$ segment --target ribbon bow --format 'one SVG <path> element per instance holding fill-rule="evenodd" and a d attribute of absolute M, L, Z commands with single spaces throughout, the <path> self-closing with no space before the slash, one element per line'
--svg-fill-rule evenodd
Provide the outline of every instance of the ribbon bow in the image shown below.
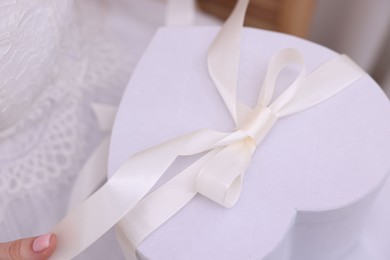
<path fill-rule="evenodd" d="M 304 110 L 327 99 L 357 80 L 365 73 L 347 57 L 342 55 L 337 57 L 310 74 L 306 75 L 303 59 L 297 50 L 285 49 L 275 55 L 270 61 L 256 107 L 252 109 L 236 99 L 236 92 L 240 47 L 241 31 L 244 17 L 249 0 L 240 0 L 212 44 L 208 56 L 208 66 L 210 74 L 236 125 L 236 130 L 230 133 L 224 133 L 208 129 L 199 130 L 190 134 L 179 137 L 133 155 L 127 160 L 103 186 L 79 206 L 73 209 L 57 226 L 54 231 L 58 236 L 58 247 L 52 259 L 70 259 L 78 254 L 116 224 L 118 238 L 127 258 L 136 259 L 135 248 L 152 232 L 188 203 L 196 194 L 200 193 L 226 207 L 231 207 L 238 201 L 242 180 L 255 150 L 279 118 Z M 199 154 L 206 151 L 202 157 L 151 194 L 144 197 L 178 156 Z M 277 79 L 283 68 L 291 63 L 298 64 L 301 68 L 297 77 L 286 90 L 271 103 Z"/>

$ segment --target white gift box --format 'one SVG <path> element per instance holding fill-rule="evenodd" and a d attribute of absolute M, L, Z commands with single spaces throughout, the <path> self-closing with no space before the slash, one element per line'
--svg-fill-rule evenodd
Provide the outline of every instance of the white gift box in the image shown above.
<path fill-rule="evenodd" d="M 320 104 L 301 112 L 280 119 L 257 149 L 245 177 L 240 199 L 233 208 L 227 209 L 200 195 L 196 196 L 188 205 L 152 234 L 137 248 L 139 259 L 257 259 L 276 260 L 293 259 L 306 260 L 337 259 L 351 247 L 357 238 L 376 193 L 384 182 L 390 167 L 390 103 L 378 85 L 367 74 L 336 95 Z M 110 175 L 132 154 L 195 130 L 205 128 L 228 132 L 233 130 L 235 126 L 221 98 L 209 76 L 206 63 L 207 51 L 219 28 L 201 27 L 197 28 L 164 28 L 159 30 L 136 68 L 121 102 L 113 130 L 110 149 L 109 170 Z M 254 106 L 269 61 L 272 55 L 284 48 L 295 48 L 302 52 L 309 73 L 337 55 L 331 50 L 298 38 L 278 33 L 246 28 L 242 40 L 238 90 L 238 97 L 250 106 Z M 157 186 L 161 185 L 190 163 L 193 158 L 181 157 L 166 173 Z M 296 68 L 292 66 L 284 70 L 278 81 L 278 93 L 297 75 Z"/>

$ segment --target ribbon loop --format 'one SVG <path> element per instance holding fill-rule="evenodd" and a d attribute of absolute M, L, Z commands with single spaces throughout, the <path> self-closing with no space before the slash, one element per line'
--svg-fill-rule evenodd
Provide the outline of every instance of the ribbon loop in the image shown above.
<path fill-rule="evenodd" d="M 198 175 L 196 186 L 197 192 L 225 207 L 229 208 L 235 205 L 241 192 L 242 180 L 250 161 L 256 146 L 252 139 L 247 138 L 225 147 L 218 152 L 206 162 Z"/>
<path fill-rule="evenodd" d="M 300 52 L 294 49 L 287 48 L 281 51 L 274 55 L 269 63 L 265 77 L 262 86 L 257 106 L 259 107 L 264 106 L 269 106 L 273 97 L 277 79 L 280 75 L 282 70 L 288 65 L 297 64 L 301 67 L 297 78 L 290 85 L 285 92 L 284 92 L 272 103 L 273 111 L 277 111 L 281 106 L 289 101 L 296 93 L 299 87 L 303 83 L 306 74 L 306 70 L 304 65 L 304 61 L 303 57 Z"/>

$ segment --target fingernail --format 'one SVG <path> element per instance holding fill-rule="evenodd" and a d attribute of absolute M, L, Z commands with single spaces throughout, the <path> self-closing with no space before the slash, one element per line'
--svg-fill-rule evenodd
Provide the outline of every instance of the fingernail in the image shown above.
<path fill-rule="evenodd" d="M 32 248 L 34 252 L 39 252 L 43 251 L 49 247 L 50 243 L 51 234 L 47 234 L 38 237 L 33 241 Z"/>

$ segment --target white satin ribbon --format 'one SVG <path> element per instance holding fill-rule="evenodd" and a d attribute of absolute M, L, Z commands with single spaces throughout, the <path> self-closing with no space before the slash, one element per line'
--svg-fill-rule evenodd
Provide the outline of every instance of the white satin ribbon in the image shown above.
<path fill-rule="evenodd" d="M 68 204 L 68 211 L 86 199 L 94 192 L 106 182 L 107 178 L 108 155 L 110 140 L 110 135 L 102 140 L 89 157 L 75 180 L 70 196 Z M 196 6 L 194 0 L 167 0 L 165 18 L 165 26 L 189 26 L 194 24 Z M 118 108 L 109 105 L 98 103 L 91 103 L 91 106 L 96 116 L 101 130 L 107 133 L 111 133 L 111 129 L 113 125 L 117 109 Z"/>
<path fill-rule="evenodd" d="M 208 129 L 200 130 L 174 139 L 130 156 L 104 185 L 79 206 L 74 208 L 57 226 L 54 231 L 58 236 L 58 247 L 52 259 L 69 259 L 77 255 L 117 223 L 117 232 L 120 243 L 128 259 L 136 259 L 135 251 L 137 246 L 152 232 L 166 221 L 199 193 L 226 207 L 231 207 L 237 202 L 241 189 L 242 180 L 255 150 L 279 118 L 307 109 L 329 98 L 366 74 L 347 57 L 342 55 L 328 62 L 311 74 L 306 75 L 303 58 L 295 49 L 285 49 L 275 55 L 270 61 L 256 107 L 252 109 L 236 99 L 236 92 L 241 30 L 245 13 L 249 0 L 240 0 L 232 14 L 224 25 L 211 47 L 208 56 L 208 64 L 210 75 L 238 127 L 232 132 L 224 133 Z M 205 153 L 201 158 L 149 195 L 144 197 L 178 156 L 199 154 Z M 302 67 L 297 77 L 281 95 L 271 102 L 277 78 L 284 67 L 293 63 Z"/>
<path fill-rule="evenodd" d="M 114 107 L 103 104 L 92 103 L 91 106 L 99 124 L 100 129 L 104 132 L 108 134 L 108 136 L 104 138 L 91 154 L 78 175 L 73 186 L 68 204 L 68 208 L 67 211 L 79 205 L 105 183 L 107 179 L 108 155 L 110 140 L 110 135 L 117 109 Z"/>

